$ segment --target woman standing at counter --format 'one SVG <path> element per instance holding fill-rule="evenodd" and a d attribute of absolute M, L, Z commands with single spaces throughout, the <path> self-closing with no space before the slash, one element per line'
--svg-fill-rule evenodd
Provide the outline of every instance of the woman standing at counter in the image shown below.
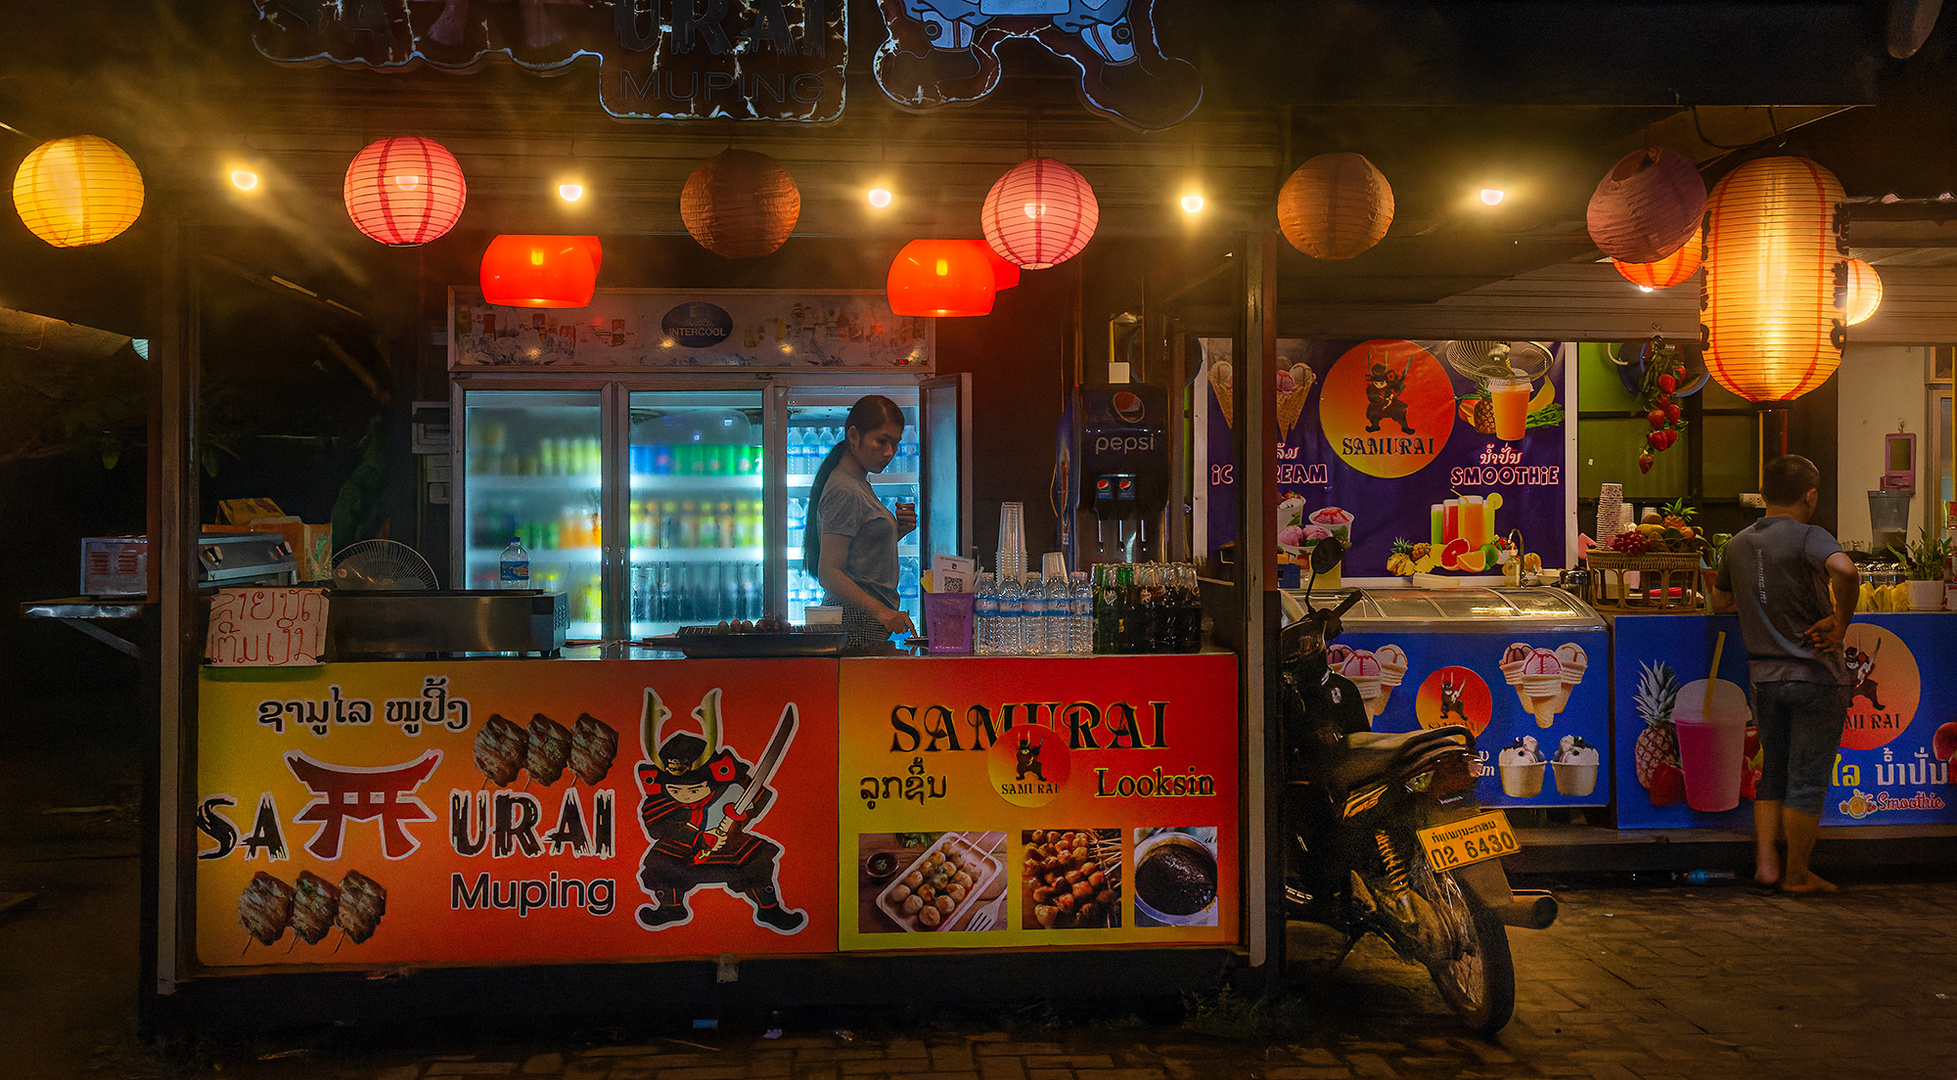
<path fill-rule="evenodd" d="M 854 403 L 847 416 L 844 440 L 831 449 L 812 480 L 809 497 L 810 512 L 804 544 L 804 566 L 816 566 L 828 603 L 842 605 L 848 638 L 844 650 L 854 656 L 887 652 L 889 635 L 915 632 L 910 618 L 899 607 L 897 542 L 917 527 L 915 507 L 901 506 L 895 515 L 878 500 L 867 479 L 869 473 L 881 473 L 894 457 L 903 435 L 904 417 L 899 407 L 887 397 L 869 394 Z"/>

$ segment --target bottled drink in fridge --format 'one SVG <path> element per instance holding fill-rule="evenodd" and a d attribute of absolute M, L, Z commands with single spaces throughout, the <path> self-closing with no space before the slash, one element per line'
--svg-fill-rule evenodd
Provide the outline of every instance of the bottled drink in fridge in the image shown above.
<path fill-rule="evenodd" d="M 1069 584 L 1069 610 L 1067 618 L 1067 631 L 1068 651 L 1074 655 L 1091 655 L 1093 651 L 1093 617 L 1092 613 L 1093 595 L 1088 573 L 1076 571 L 1071 576 Z"/>
<path fill-rule="evenodd" d="M 512 535 L 500 558 L 499 571 L 499 588 L 507 590 L 520 590 L 530 588 L 530 566 L 529 557 L 518 536 Z"/>
<path fill-rule="evenodd" d="M 1024 591 L 1017 575 L 1006 574 L 1001 577 L 998 603 L 1000 628 L 999 655 L 1022 655 L 1024 648 L 1021 625 L 1024 618 Z"/>
<path fill-rule="evenodd" d="M 999 650 L 999 599 L 994 575 L 990 573 L 979 573 L 976 581 L 974 610 L 976 625 L 976 636 L 973 650 L 979 655 L 996 655 Z"/>

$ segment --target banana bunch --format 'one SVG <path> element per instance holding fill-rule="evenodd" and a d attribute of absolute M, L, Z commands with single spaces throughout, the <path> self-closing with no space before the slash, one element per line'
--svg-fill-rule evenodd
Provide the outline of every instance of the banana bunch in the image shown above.
<path fill-rule="evenodd" d="M 1859 588 L 1856 610 L 1860 612 L 1906 612 L 1911 610 L 1906 585 L 1902 583 L 1878 586 L 1864 581 Z"/>

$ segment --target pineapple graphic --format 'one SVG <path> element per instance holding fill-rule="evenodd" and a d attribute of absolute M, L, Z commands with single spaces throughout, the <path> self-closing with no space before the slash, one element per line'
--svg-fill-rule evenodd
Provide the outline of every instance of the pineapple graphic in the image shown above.
<path fill-rule="evenodd" d="M 1639 783 L 1649 790 L 1661 769 L 1677 770 L 1679 763 L 1678 737 L 1672 716 L 1680 686 L 1672 668 L 1666 663 L 1649 664 L 1640 662 L 1641 673 L 1636 687 L 1635 702 L 1637 713 L 1647 726 L 1638 735 L 1634 745 L 1634 763 Z"/>
<path fill-rule="evenodd" d="M 1459 412 L 1462 420 L 1468 423 L 1478 432 L 1484 434 L 1494 434 L 1495 426 L 1491 392 L 1486 378 L 1476 378 L 1476 396 L 1462 399 L 1459 405 Z"/>

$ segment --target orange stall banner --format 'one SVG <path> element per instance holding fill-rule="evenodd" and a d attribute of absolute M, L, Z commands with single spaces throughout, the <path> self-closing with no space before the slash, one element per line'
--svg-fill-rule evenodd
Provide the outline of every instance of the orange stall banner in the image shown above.
<path fill-rule="evenodd" d="M 1236 659 L 1228 654 L 1082 658 L 863 659 L 843 661 L 840 691 L 838 905 L 840 946 L 846 951 L 1230 944 L 1239 941 L 1241 916 L 1239 742 Z"/>
<path fill-rule="evenodd" d="M 204 671 L 199 690 L 195 954 L 208 967 L 484 965 L 822 953 L 836 950 L 836 661 L 802 660 L 754 661 L 480 661 L 329 664 L 301 670 Z"/>

